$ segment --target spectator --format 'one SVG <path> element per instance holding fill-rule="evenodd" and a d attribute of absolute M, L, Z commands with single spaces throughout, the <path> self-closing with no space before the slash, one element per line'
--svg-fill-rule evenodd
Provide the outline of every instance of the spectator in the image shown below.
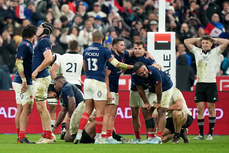
<path fill-rule="evenodd" d="M 54 20 L 54 19 L 53 15 L 51 11 L 48 11 L 46 14 L 46 21 L 50 23 L 51 24 L 53 24 Z"/>
<path fill-rule="evenodd" d="M 69 29 L 69 32 L 66 32 L 61 35 L 60 40 L 61 43 L 67 44 L 72 40 L 76 40 L 77 42 L 78 38 L 79 30 L 78 31 L 77 27 L 71 27 L 73 28 Z"/>
<path fill-rule="evenodd" d="M 120 38 L 124 40 L 126 48 L 126 49 L 130 49 L 133 48 L 132 42 L 130 40 L 129 35 L 130 37 L 130 33 L 129 29 L 125 28 L 124 27 L 121 33 L 121 37 Z"/>
<path fill-rule="evenodd" d="M 0 90 L 9 90 L 12 86 L 10 75 L 9 71 L 8 66 L 4 64 L 2 57 L 0 55 Z M 0 42 L 1 43 L 1 39 Z M 0 45 L 1 48 L 1 44 Z"/>
<path fill-rule="evenodd" d="M 70 22 L 66 16 L 62 16 L 61 15 L 60 20 L 62 23 L 62 32 L 65 32 L 69 30 L 72 26 L 71 22 Z"/>
<path fill-rule="evenodd" d="M 32 1 L 28 3 L 28 9 L 32 12 L 31 17 L 31 23 L 36 26 L 37 24 L 38 26 L 38 22 L 42 20 L 45 21 L 43 20 L 47 20 L 45 18 L 37 8 L 36 10 L 35 3 Z"/>
<path fill-rule="evenodd" d="M 191 61 L 191 56 L 186 53 L 186 49 L 184 44 L 182 43 L 180 43 L 177 48 L 176 59 L 177 57 L 177 65 L 179 63 L 183 63 L 179 61 L 179 56 L 184 55 L 185 55 L 187 63 L 185 65 L 191 66 L 192 60 Z"/>
<path fill-rule="evenodd" d="M 179 90 L 184 91 L 191 91 L 191 87 L 193 86 L 195 79 L 195 74 L 191 67 L 187 65 L 187 57 L 184 55 L 180 55 L 177 60 L 178 61 L 176 67 L 176 86 Z"/>
<path fill-rule="evenodd" d="M 88 16 L 93 16 L 94 18 L 98 15 L 105 20 L 105 18 L 108 16 L 103 12 L 101 10 L 101 5 L 97 2 L 95 2 L 93 6 L 93 11 L 87 13 Z"/>
<path fill-rule="evenodd" d="M 7 30 L 4 30 L 2 34 L 3 43 L 2 44 L 2 48 L 1 52 L 3 60 L 5 63 L 9 68 L 9 72 L 11 73 L 15 72 L 15 63 L 16 57 L 15 59 L 16 51 L 16 43 L 12 38 Z"/>
<path fill-rule="evenodd" d="M 221 65 L 222 73 L 222 75 L 229 75 L 229 52 L 225 58 L 224 56 L 224 59 Z"/>
<path fill-rule="evenodd" d="M 61 8 L 61 12 L 57 5 L 57 2 L 54 0 L 52 0 L 52 4 L 53 2 L 52 7 L 53 11 L 53 15 L 55 18 L 56 19 L 60 19 L 61 16 L 66 16 L 70 22 L 71 21 L 72 21 L 74 17 L 74 13 L 70 10 L 69 11 L 69 6 L 66 4 L 62 5 Z"/>
<path fill-rule="evenodd" d="M 92 44 L 93 43 L 92 40 L 92 32 L 94 31 L 93 27 L 93 23 L 89 20 L 88 19 L 85 23 L 85 26 L 83 30 L 80 30 L 78 39 L 80 40 L 79 43 L 80 48 L 80 52 L 83 52 L 85 48 L 86 48 Z"/>
<path fill-rule="evenodd" d="M 81 16 L 83 20 L 84 23 L 88 18 L 88 16 L 86 10 L 86 6 L 84 4 L 80 3 L 79 2 L 78 10 L 76 14 L 77 15 Z"/>
<path fill-rule="evenodd" d="M 158 32 L 158 22 L 155 20 L 151 20 L 153 21 L 150 21 L 149 27 L 149 31 L 152 32 Z"/>
<path fill-rule="evenodd" d="M 223 6 L 222 15 L 223 20 L 228 12 L 229 14 L 229 2 L 228 1 L 224 1 L 226 2 L 223 2 Z"/>
<path fill-rule="evenodd" d="M 83 23 L 83 19 L 81 15 L 75 15 L 75 17 L 73 21 L 73 25 L 72 26 L 76 27 L 80 30 L 82 30 L 84 27 Z"/>
<path fill-rule="evenodd" d="M 189 27 L 187 23 L 183 23 L 181 26 L 180 31 L 178 31 L 177 36 L 182 43 L 184 42 L 184 39 L 191 38 L 193 37 L 193 34 L 190 32 Z"/>
<path fill-rule="evenodd" d="M 224 32 L 225 32 L 225 29 L 223 25 L 220 21 L 220 18 L 218 14 L 216 13 L 215 12 L 212 16 L 211 20 L 211 24 L 220 29 Z"/>
<path fill-rule="evenodd" d="M 52 51 L 53 53 L 57 53 L 61 55 L 65 53 L 65 51 L 62 46 L 57 43 L 59 42 L 56 42 L 56 38 L 54 34 L 51 34 L 50 36 L 50 40 L 52 44 Z"/>
<path fill-rule="evenodd" d="M 104 27 L 104 24 L 102 19 L 98 14 L 95 18 L 94 23 L 94 30 L 98 31 L 102 31 Z"/>

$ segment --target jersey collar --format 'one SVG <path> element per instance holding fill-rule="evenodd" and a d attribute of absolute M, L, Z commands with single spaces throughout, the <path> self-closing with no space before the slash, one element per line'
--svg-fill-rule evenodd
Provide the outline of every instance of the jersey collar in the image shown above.
<path fill-rule="evenodd" d="M 202 49 L 202 53 L 207 54 L 208 52 L 209 54 L 211 50 L 203 51 Z"/>

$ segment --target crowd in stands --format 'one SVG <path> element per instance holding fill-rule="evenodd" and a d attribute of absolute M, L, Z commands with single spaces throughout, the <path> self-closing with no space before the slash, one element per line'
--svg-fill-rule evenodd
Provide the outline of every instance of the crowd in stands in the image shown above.
<path fill-rule="evenodd" d="M 92 44 L 92 32 L 96 30 L 102 31 L 105 36 L 104 42 L 104 46 L 111 48 L 112 39 L 119 37 L 125 40 L 126 49 L 133 49 L 133 41 L 142 40 L 147 48 L 147 32 L 158 32 L 158 7 L 159 0 L 0 0 L 0 55 L 5 63 L 8 67 L 11 74 L 15 73 L 15 58 L 17 45 L 21 42 L 22 38 L 20 34 L 22 28 L 31 23 L 37 26 L 45 20 L 54 25 L 54 31 L 51 38 L 54 53 L 64 54 L 67 50 L 67 45 L 70 40 L 79 40 L 81 54 L 84 49 Z M 225 0 L 166 0 L 166 31 L 176 31 L 177 64 L 191 67 L 194 75 L 196 72 L 194 56 L 184 46 L 184 39 L 194 37 L 200 37 L 206 34 L 216 37 L 229 38 L 229 1 Z M 224 52 L 219 60 L 219 71 L 218 75 L 229 75 L 229 55 L 228 50 Z M 186 55 L 180 58 L 178 57 L 182 55 Z"/>

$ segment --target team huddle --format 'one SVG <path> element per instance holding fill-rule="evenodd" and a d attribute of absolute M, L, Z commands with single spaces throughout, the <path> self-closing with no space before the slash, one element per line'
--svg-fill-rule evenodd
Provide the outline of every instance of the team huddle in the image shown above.
<path fill-rule="evenodd" d="M 60 138 L 75 144 L 84 143 L 107 144 L 118 144 L 122 143 L 139 144 L 161 144 L 172 140 L 172 143 L 180 143 L 182 137 L 184 143 L 189 143 L 189 139 L 187 136 L 187 128 L 192 124 L 193 120 L 191 111 L 187 107 L 186 102 L 180 90 L 177 89 L 167 74 L 162 71 L 160 64 L 156 62 L 152 55 L 145 51 L 144 44 L 140 41 L 134 42 L 133 50 L 125 50 L 125 44 L 123 39 L 115 38 L 112 42 L 112 50 L 107 49 L 102 45 L 103 35 L 99 30 L 92 33 L 93 44 L 84 50 L 82 55 L 78 53 L 78 42 L 74 40 L 70 41 L 68 45 L 69 52 L 62 55 L 54 55 L 52 52 L 52 47 L 49 36 L 53 30 L 53 26 L 46 22 L 44 22 L 37 28 L 32 25 L 26 26 L 22 31 L 23 42 L 18 46 L 16 64 L 17 72 L 13 81 L 13 86 L 16 94 L 17 110 L 15 121 L 18 136 L 17 143 L 33 143 L 42 144 L 53 143 L 57 140 L 53 133 L 57 127 L 61 125 L 61 131 Z M 119 102 L 118 88 L 119 76 L 126 70 L 132 70 L 131 79 L 130 104 L 132 115 L 132 122 L 135 133 L 135 140 L 130 140 L 126 139 L 116 133 L 114 128 L 115 118 Z M 204 102 L 208 102 L 208 105 L 214 107 L 217 98 L 217 90 L 214 85 L 214 81 L 204 80 L 203 71 L 208 70 L 208 65 L 197 71 L 197 78 L 201 75 L 198 82 L 201 87 L 197 87 L 195 100 L 197 104 L 198 114 L 198 121 L 200 133 L 196 140 L 204 139 L 203 132 L 203 127 L 204 121 L 201 112 L 204 107 Z M 34 100 L 40 114 L 43 131 L 42 137 L 36 142 L 31 142 L 25 137 L 27 122 L 33 106 Z M 202 56 L 202 52 L 207 52 L 207 55 L 214 51 L 207 51 L 208 49 L 193 47 L 194 42 L 200 40 L 188 40 L 185 41 L 187 47 L 195 54 L 201 53 L 197 58 L 201 61 Z M 139 117 L 140 113 L 141 108 L 145 123 L 147 139 L 141 142 L 140 129 L 141 126 Z M 208 140 L 212 140 L 212 134 L 215 122 L 215 115 L 211 109 L 209 120 L 209 131 Z M 228 42 L 218 40 L 220 45 L 215 52 L 221 52 L 226 49 Z M 60 99 L 61 109 L 56 119 L 56 111 L 58 99 Z M 84 82 L 81 81 L 81 76 L 82 68 L 86 75 Z M 201 38 L 201 42 L 210 42 L 209 38 Z M 213 87 L 210 91 L 204 91 L 207 85 Z M 35 36 L 39 39 L 33 44 Z M 214 96 L 208 93 L 214 91 Z M 49 110 L 47 109 L 46 102 L 48 102 Z"/>

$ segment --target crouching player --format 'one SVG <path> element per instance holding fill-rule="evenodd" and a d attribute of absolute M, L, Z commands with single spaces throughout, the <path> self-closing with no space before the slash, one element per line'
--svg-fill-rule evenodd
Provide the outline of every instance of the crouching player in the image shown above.
<path fill-rule="evenodd" d="M 60 125 L 64 118 L 67 112 L 68 112 L 70 119 L 69 127 L 67 127 L 67 130 L 64 139 L 67 142 L 73 142 L 78 131 L 78 130 L 80 119 L 85 110 L 85 104 L 82 92 L 76 87 L 73 85 L 67 82 L 63 76 L 59 76 L 55 78 L 54 83 L 54 88 L 58 91 L 60 91 L 61 98 L 62 104 L 61 110 L 57 118 L 57 120 L 53 129 L 53 133 L 59 125 Z M 90 118 L 90 122 L 86 125 L 86 127 L 83 131 L 80 143 L 94 143 L 95 139 L 94 138 L 96 134 L 94 118 Z M 126 140 L 120 136 L 113 133 L 113 136 L 117 141 Z"/>
<path fill-rule="evenodd" d="M 61 110 L 58 116 L 54 126 L 52 130 L 54 132 L 59 125 L 61 124 L 65 117 L 68 111 L 68 113 L 70 118 L 71 118 L 74 111 L 77 107 L 81 108 L 79 113 L 82 115 L 85 109 L 84 106 L 84 98 L 82 93 L 76 86 L 69 83 L 66 80 L 63 76 L 59 76 L 54 79 L 54 87 L 56 91 L 60 92 L 61 100 L 62 103 Z M 73 122 L 76 120 L 72 120 L 69 122 Z M 79 118 L 80 120 L 80 117 Z"/>
<path fill-rule="evenodd" d="M 163 132 L 163 136 L 162 139 L 163 143 L 167 142 L 173 138 L 172 143 L 180 143 L 180 137 L 182 137 L 184 141 L 184 143 L 188 143 L 189 141 L 189 139 L 186 134 L 186 128 L 187 128 L 192 124 L 193 120 L 191 111 L 188 108 L 186 104 L 186 102 L 180 90 L 176 88 L 174 88 L 173 94 L 171 99 L 169 103 L 169 107 L 167 110 L 168 114 L 168 118 L 166 120 L 166 126 Z"/>

